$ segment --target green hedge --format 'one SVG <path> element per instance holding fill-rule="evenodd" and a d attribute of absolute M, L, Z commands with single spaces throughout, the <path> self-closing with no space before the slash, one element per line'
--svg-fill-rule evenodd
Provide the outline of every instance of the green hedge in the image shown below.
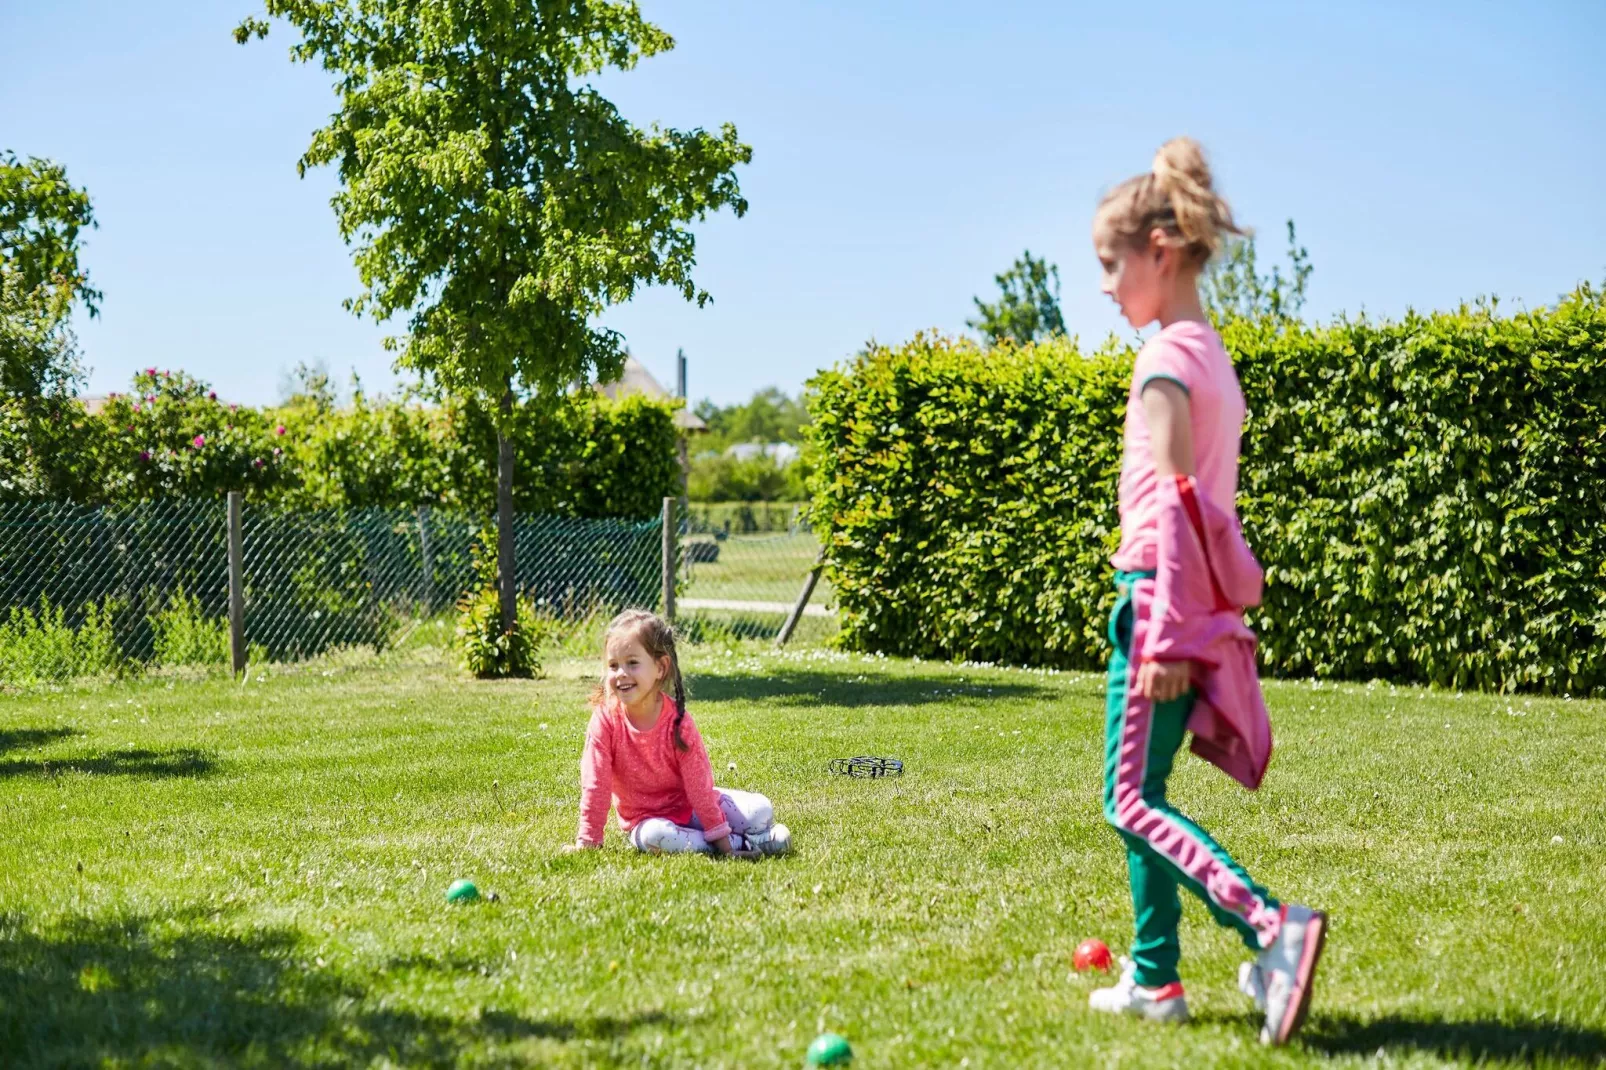
<path fill-rule="evenodd" d="M 1488 305 L 1390 322 L 1347 320 L 1320 327 L 1234 321 L 1223 330 L 1248 402 L 1239 506 L 1249 540 L 1269 572 L 1265 605 L 1253 615 L 1264 666 L 1274 674 L 1425 682 L 1443 686 L 1595 693 L 1606 690 L 1606 381 L 1606 299 L 1587 285 L 1551 309 L 1504 316 Z M 813 516 L 830 549 L 830 571 L 842 617 L 841 641 L 854 648 L 919 655 L 1086 668 L 1103 661 L 1105 616 L 1112 601 L 1107 561 L 1118 537 L 1115 497 L 1131 351 L 1114 345 L 1087 355 L 1067 341 L 985 351 L 966 341 L 924 336 L 898 348 L 878 348 L 812 381 L 815 444 L 820 448 Z"/>
<path fill-rule="evenodd" d="M 394 401 L 372 402 L 360 396 L 346 409 L 308 403 L 281 410 L 288 458 L 286 484 L 273 497 L 292 504 L 324 508 L 390 509 L 425 504 L 482 515 L 495 510 L 496 437 L 494 421 L 482 405 L 458 402 L 433 407 Z M 515 411 L 511 435 L 515 451 L 514 507 L 520 512 L 574 517 L 647 519 L 658 515 L 663 497 L 677 495 L 682 485 L 672 407 L 633 395 L 616 401 L 586 391 L 569 395 L 548 406 L 523 405 Z"/>
<path fill-rule="evenodd" d="M 151 369 L 136 374 L 131 393 L 111 395 L 92 413 L 74 399 L 0 400 L 0 502 L 68 502 L 82 506 L 106 506 L 153 500 L 218 501 L 227 490 L 244 490 L 253 501 L 316 509 L 399 509 L 424 504 L 481 515 L 494 512 L 496 457 L 495 425 L 483 407 L 462 401 L 428 406 L 404 399 L 370 399 L 359 393 L 350 406 L 336 408 L 328 394 L 303 395 L 287 405 L 262 409 L 225 403 L 205 384 L 182 373 Z M 681 474 L 672 406 L 632 396 L 616 402 L 587 391 L 515 410 L 512 435 L 516 455 L 515 508 L 520 512 L 574 517 L 647 519 L 658 515 L 663 496 L 680 494 Z"/>

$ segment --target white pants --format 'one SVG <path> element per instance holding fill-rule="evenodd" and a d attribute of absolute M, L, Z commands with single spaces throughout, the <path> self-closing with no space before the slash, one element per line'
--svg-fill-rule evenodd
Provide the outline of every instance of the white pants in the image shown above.
<path fill-rule="evenodd" d="M 638 850 L 653 853 L 709 852 L 713 850 L 701 830 L 701 824 L 694 814 L 692 826 L 680 826 L 665 818 L 651 818 L 641 821 L 630 833 L 630 841 Z M 774 825 L 773 807 L 768 797 L 755 793 L 736 790 L 717 789 L 723 817 L 731 827 L 733 838 L 768 832 Z"/>

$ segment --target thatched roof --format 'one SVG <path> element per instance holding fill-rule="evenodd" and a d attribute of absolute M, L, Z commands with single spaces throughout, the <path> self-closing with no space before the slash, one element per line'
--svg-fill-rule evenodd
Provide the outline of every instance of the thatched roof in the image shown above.
<path fill-rule="evenodd" d="M 646 368 L 632 356 L 627 356 L 622 374 L 618 380 L 612 383 L 596 385 L 596 390 L 608 398 L 616 400 L 625 396 L 638 395 L 655 400 L 673 400 L 673 395 L 664 389 Z M 677 427 L 689 432 L 704 432 L 708 430 L 706 423 L 687 408 L 683 407 L 675 412 L 675 422 Z"/>

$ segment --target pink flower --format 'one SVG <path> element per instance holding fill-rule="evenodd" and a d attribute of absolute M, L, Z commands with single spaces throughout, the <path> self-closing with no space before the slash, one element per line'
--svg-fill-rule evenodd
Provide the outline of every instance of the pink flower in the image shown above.
<path fill-rule="evenodd" d="M 226 431 L 231 431 L 233 430 L 233 426 L 233 424 L 226 425 Z"/>
<path fill-rule="evenodd" d="M 287 428 L 281 424 L 276 427 L 276 433 L 278 436 L 282 436 L 286 434 Z"/>
<path fill-rule="evenodd" d="M 142 450 L 139 455 L 140 462 L 149 462 L 151 458 L 151 453 L 147 450 Z"/>
<path fill-rule="evenodd" d="M 236 412 L 238 409 L 238 404 L 232 404 L 228 407 L 230 412 Z"/>
<path fill-rule="evenodd" d="M 145 370 L 145 375 L 155 377 L 157 369 L 150 367 Z"/>
<path fill-rule="evenodd" d="M 264 463 L 262 459 L 258 458 L 253 460 L 253 466 L 259 469 L 263 467 Z"/>
<path fill-rule="evenodd" d="M 277 457 L 281 455 L 283 451 L 281 448 L 276 447 L 273 451 L 273 456 Z"/>
<path fill-rule="evenodd" d="M 156 402 L 157 398 L 157 394 L 151 393 L 153 394 L 147 395 L 146 400 L 151 403 Z"/>
<path fill-rule="evenodd" d="M 209 391 L 208 396 L 209 400 L 217 401 L 217 395 L 215 391 Z"/>
<path fill-rule="evenodd" d="M 199 434 L 195 436 L 192 442 L 193 447 L 197 449 L 204 447 L 205 443 L 205 435 Z"/>
<path fill-rule="evenodd" d="M 135 430 L 134 425 L 131 424 L 127 426 L 127 431 L 132 432 Z"/>
<path fill-rule="evenodd" d="M 134 403 L 132 407 L 132 411 L 137 413 L 141 411 L 141 405 L 138 403 Z"/>

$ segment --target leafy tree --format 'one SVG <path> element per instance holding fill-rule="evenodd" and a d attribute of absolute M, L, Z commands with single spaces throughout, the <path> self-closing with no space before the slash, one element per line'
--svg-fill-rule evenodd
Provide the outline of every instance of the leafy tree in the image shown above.
<path fill-rule="evenodd" d="M 705 398 L 696 405 L 694 411 L 708 425 L 709 435 L 704 444 L 707 448 L 721 450 L 728 445 L 747 442 L 802 442 L 809 417 L 803 397 L 792 398 L 775 386 L 757 391 L 749 401 L 722 407 Z"/>
<path fill-rule="evenodd" d="M 62 166 L 35 157 L 22 162 L 13 152 L 0 153 L 0 496 L 8 498 L 79 498 L 92 482 L 75 462 L 72 445 L 86 415 L 72 398 L 84 374 L 69 321 L 73 306 L 80 301 L 92 317 L 98 313 L 101 294 L 91 286 L 79 258 L 81 232 L 95 225 L 88 193 L 71 185 Z"/>
<path fill-rule="evenodd" d="M 1230 319 L 1270 319 L 1284 321 L 1298 321 L 1305 303 L 1308 281 L 1312 271 L 1308 251 L 1297 242 L 1295 223 L 1291 219 L 1286 222 L 1288 274 L 1284 276 L 1281 265 L 1273 265 L 1270 276 L 1258 274 L 1256 240 L 1250 236 L 1232 239 L 1201 279 L 1201 295 L 1206 308 L 1218 323 Z"/>
<path fill-rule="evenodd" d="M 74 301 L 82 301 L 91 316 L 98 315 L 101 293 L 89 285 L 87 273 L 79 262 L 81 232 L 97 226 L 87 192 L 70 184 L 61 165 L 34 157 L 22 162 L 13 152 L 0 152 L 0 262 L 16 274 L 22 291 L 48 290 L 63 319 Z"/>
<path fill-rule="evenodd" d="M 1060 286 L 1057 266 L 1035 258 L 1026 250 L 1010 269 L 994 278 L 1001 292 L 998 300 L 990 304 L 979 297 L 973 299 L 978 312 L 977 319 L 967 320 L 967 325 L 981 333 L 989 342 L 996 343 L 1007 339 L 1023 344 L 1066 333 L 1059 301 Z"/>
<path fill-rule="evenodd" d="M 338 397 L 327 362 L 322 357 L 315 357 L 311 362 L 299 361 L 291 371 L 281 373 L 279 388 L 280 403 L 284 405 L 309 405 L 320 411 L 328 411 L 335 407 Z"/>
<path fill-rule="evenodd" d="M 674 41 L 626 0 L 265 0 L 265 14 L 288 21 L 302 36 L 290 49 L 294 60 L 319 63 L 334 76 L 340 106 L 299 161 L 299 170 L 335 163 L 343 186 L 332 202 L 345 240 L 353 244 L 363 290 L 347 307 L 382 320 L 406 313 L 410 333 L 389 342 L 400 364 L 447 394 L 486 399 L 498 416 L 498 582 L 503 630 L 516 627 L 513 542 L 513 444 L 507 435 L 519 396 L 537 407 L 550 404 L 573 381 L 615 376 L 623 364 L 623 338 L 590 322 L 606 307 L 630 299 L 642 285 L 665 284 L 701 306 L 709 295 L 694 284 L 695 241 L 687 224 L 723 207 L 746 212 L 733 169 L 752 157 L 729 123 L 717 133 L 633 126 L 588 80 L 608 69 L 630 70 L 643 58 L 671 50 Z M 267 34 L 268 22 L 249 17 L 234 32 L 239 42 Z"/>

